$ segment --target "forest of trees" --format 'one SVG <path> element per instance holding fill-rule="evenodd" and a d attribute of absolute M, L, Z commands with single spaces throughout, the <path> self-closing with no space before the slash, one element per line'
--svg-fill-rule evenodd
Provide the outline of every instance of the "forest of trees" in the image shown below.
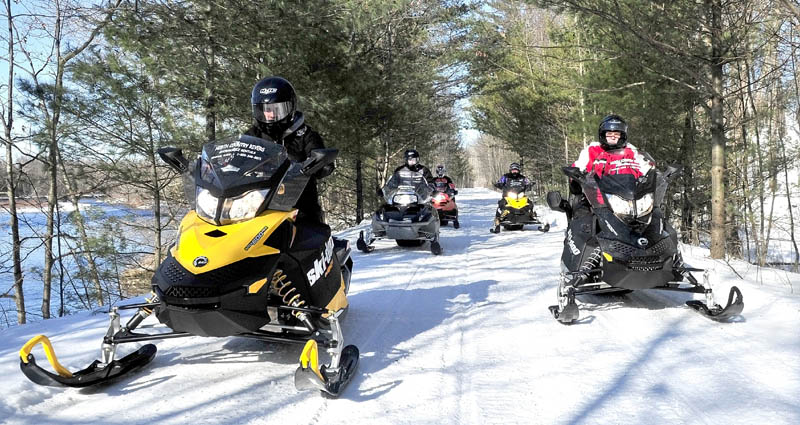
<path fill-rule="evenodd" d="M 0 245 L 0 273 L 12 274 L 14 285 L 0 292 L 16 301 L 18 323 L 25 323 L 30 312 L 42 318 L 65 314 L 64 293 L 86 309 L 124 297 L 123 280 L 147 281 L 169 244 L 180 215 L 186 210 L 180 179 L 157 159 L 156 149 L 174 145 L 194 156 L 208 140 L 244 131 L 251 122 L 250 89 L 259 78 L 279 74 L 294 83 L 308 124 L 321 133 L 327 146 L 339 148 L 336 174 L 321 181 L 321 203 L 333 228 L 345 228 L 366 219 L 377 204 L 373 192 L 401 162 L 404 149 L 419 149 L 425 165 L 445 164 L 458 186 L 486 185 L 517 160 L 538 184 L 538 194 L 566 187 L 561 171 L 596 134 L 597 122 L 608 113 L 622 114 L 630 124 L 629 140 L 663 164 L 681 163 L 685 170 L 666 207 L 684 242 L 709 245 L 713 258 L 740 257 L 763 266 L 776 228 L 782 227 L 794 246 L 795 269 L 800 258 L 795 241 L 793 209 L 798 182 L 798 84 L 796 76 L 800 3 L 796 0 L 684 0 L 653 2 L 626 0 L 293 0 L 97 0 L 93 6 L 78 0 L 5 1 L 0 60 L 3 133 L 1 217 L 8 217 L 9 240 Z M 78 200 L 99 195 L 152 211 L 150 222 L 94 216 Z M 47 222 L 30 232 L 19 232 L 28 224 L 17 209 L 39 207 Z M 31 272 L 25 265 L 30 246 L 44 249 L 44 263 Z M 25 305 L 25 287 L 43 287 L 42 306 Z M 458 138 L 462 128 L 471 127 L 481 135 L 468 146 Z M 57 313 L 51 312 L 53 287 L 62 299 Z M 66 274 L 64 261 L 77 266 L 77 273 Z M 131 234 L 146 235 L 146 243 L 131 240 Z M 776 198 L 790 206 L 776 211 Z"/>

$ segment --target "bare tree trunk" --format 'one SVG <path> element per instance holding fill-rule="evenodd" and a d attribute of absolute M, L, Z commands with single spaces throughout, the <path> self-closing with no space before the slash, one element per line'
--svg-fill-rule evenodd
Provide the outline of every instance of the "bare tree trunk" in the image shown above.
<path fill-rule="evenodd" d="M 364 193 L 363 186 L 362 163 L 361 158 L 357 159 L 355 164 L 356 172 L 356 176 L 355 180 L 356 186 L 356 216 L 355 221 L 357 225 L 362 221 L 364 213 Z"/>
<path fill-rule="evenodd" d="M 100 276 L 96 262 L 93 253 L 91 252 L 89 239 L 79 201 L 80 197 L 79 190 L 75 182 L 69 174 L 61 156 L 60 151 L 57 151 L 59 161 L 62 167 L 62 177 L 69 191 L 69 197 L 74 209 L 75 224 L 78 231 L 81 245 L 81 255 L 86 263 L 88 268 L 88 275 L 90 280 L 96 291 L 95 298 L 99 306 L 105 305 L 103 296 L 104 292 L 101 282 Z M 83 268 L 80 262 L 78 267 Z"/>
<path fill-rule="evenodd" d="M 692 166 L 686 166 L 683 171 L 682 176 L 684 189 L 682 193 L 681 234 L 683 243 L 689 243 L 693 240 L 692 234 L 695 230 L 693 224 L 693 203 L 692 196 L 694 183 Z M 694 102 L 690 100 L 687 104 L 686 116 L 684 122 L 683 144 L 681 148 L 681 161 L 685 164 L 691 164 L 693 161 L 695 138 Z"/>
<path fill-rule="evenodd" d="M 712 152 L 711 181 L 712 185 L 711 196 L 712 206 L 711 257 L 715 259 L 721 259 L 725 257 L 726 238 L 725 229 L 726 224 L 725 203 L 725 173 L 726 163 L 725 150 L 726 144 L 724 128 L 724 100 L 723 96 L 724 90 L 724 72 L 721 54 L 721 37 L 722 25 L 720 0 L 711 0 L 712 24 L 712 54 L 713 60 L 711 66 L 712 89 L 711 104 L 711 130 Z"/>
<path fill-rule="evenodd" d="M 12 152 L 13 144 L 12 139 L 13 111 L 14 51 L 14 34 L 11 7 L 11 0 L 6 0 L 5 4 L 8 23 L 8 91 L 6 108 L 7 116 L 3 116 L 4 132 L 6 152 L 6 180 L 7 194 L 9 201 L 8 211 L 10 216 L 9 223 L 11 229 L 12 247 L 12 254 L 15 301 L 18 324 L 26 324 L 26 316 L 23 286 L 23 278 L 21 264 L 21 246 L 16 203 L 16 186 Z"/>
<path fill-rule="evenodd" d="M 49 119 L 48 174 L 49 186 L 46 229 L 44 239 L 45 253 L 42 308 L 43 318 L 47 320 L 50 316 L 50 302 L 52 278 L 52 268 L 55 262 L 52 248 L 54 233 L 54 212 L 57 199 L 58 134 L 64 87 L 63 80 L 67 63 L 87 48 L 103 28 L 110 20 L 114 12 L 122 0 L 116 0 L 115 4 L 110 7 L 104 18 L 92 31 L 83 44 L 62 56 L 61 45 L 62 38 L 64 9 L 60 4 L 56 4 L 55 14 L 56 18 L 53 42 L 53 50 L 56 55 L 56 70 L 53 97 L 52 101 L 46 102 L 44 98 L 40 99 L 42 109 L 45 116 L 49 115 L 48 108 L 52 108 L 52 114 Z M 37 88 L 41 87 L 38 80 L 34 78 Z"/>

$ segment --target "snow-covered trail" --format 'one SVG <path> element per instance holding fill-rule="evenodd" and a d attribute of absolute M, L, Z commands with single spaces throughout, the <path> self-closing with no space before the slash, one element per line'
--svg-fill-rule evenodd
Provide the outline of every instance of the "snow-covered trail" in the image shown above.
<path fill-rule="evenodd" d="M 741 321 L 722 325 L 701 317 L 683 306 L 688 294 L 641 291 L 624 296 L 580 298 L 581 323 L 563 326 L 551 317 L 546 307 L 553 303 L 564 227 L 555 227 L 548 233 L 529 230 L 492 235 L 488 232 L 498 195 L 490 190 L 462 190 L 458 197 L 462 228 L 442 228 L 443 256 L 432 256 L 426 246 L 414 249 L 397 248 L 393 241 L 379 241 L 371 254 L 354 253 L 355 267 L 344 337 L 361 350 L 360 366 L 354 379 L 339 400 L 326 400 L 314 392 L 296 393 L 292 378 L 301 347 L 240 339 L 187 338 L 158 342 L 159 351 L 154 361 L 139 373 L 99 389 L 55 389 L 33 385 L 19 371 L 18 350 L 27 339 L 40 332 L 51 336 L 62 363 L 74 371 L 97 357 L 106 322 L 105 314 L 80 314 L 68 318 L 6 329 L 0 333 L 0 422 L 12 424 L 43 423 L 65 424 L 80 423 L 128 424 L 149 423 L 249 423 L 522 424 L 642 423 L 657 424 L 800 424 L 800 298 L 782 287 L 735 279 L 730 271 L 688 249 L 683 254 L 692 265 L 717 267 L 722 295 L 732 283 L 742 288 L 746 304 Z M 354 243 L 358 228 L 342 233 Z M 561 219 L 554 213 L 546 213 L 556 225 Z M 797 289 L 800 277 L 787 275 Z"/>

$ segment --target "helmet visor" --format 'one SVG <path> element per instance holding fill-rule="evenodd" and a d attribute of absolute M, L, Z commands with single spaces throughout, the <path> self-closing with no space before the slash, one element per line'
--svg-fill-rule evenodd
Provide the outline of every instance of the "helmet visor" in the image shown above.
<path fill-rule="evenodd" d="M 262 103 L 253 105 L 254 115 L 258 121 L 266 123 L 274 123 L 282 120 L 288 116 L 292 112 L 293 106 L 293 102 L 289 101 L 276 103 Z"/>

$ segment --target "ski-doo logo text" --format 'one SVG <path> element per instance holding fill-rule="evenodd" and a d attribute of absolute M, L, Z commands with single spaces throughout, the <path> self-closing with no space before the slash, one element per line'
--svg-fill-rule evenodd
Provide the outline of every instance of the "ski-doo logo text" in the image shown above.
<path fill-rule="evenodd" d="M 192 264 L 196 267 L 203 267 L 208 264 L 208 258 L 204 256 L 200 256 L 196 258 L 195 258 Z"/>
<path fill-rule="evenodd" d="M 265 94 L 263 95 L 275 93 L 277 92 L 277 88 L 263 88 L 258 92 L 261 94 Z"/>
<path fill-rule="evenodd" d="M 567 243 L 572 253 L 576 256 L 580 254 L 580 250 L 577 247 L 572 237 L 572 233 L 570 228 L 567 232 Z"/>
<path fill-rule="evenodd" d="M 334 244 L 332 238 L 329 238 L 325 246 L 325 248 L 321 258 L 314 260 L 314 267 L 307 271 L 307 278 L 310 286 L 312 286 L 321 278 L 325 275 L 328 267 L 332 259 Z"/>

